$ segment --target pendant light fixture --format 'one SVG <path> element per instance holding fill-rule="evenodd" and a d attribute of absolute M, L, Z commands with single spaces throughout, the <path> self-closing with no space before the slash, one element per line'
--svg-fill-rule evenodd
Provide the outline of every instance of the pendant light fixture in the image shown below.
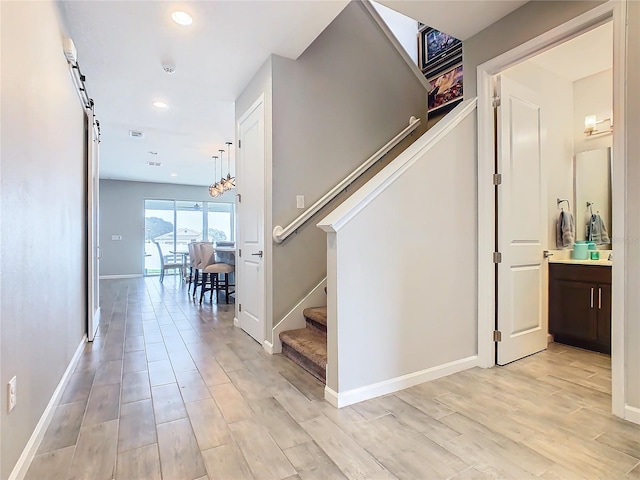
<path fill-rule="evenodd" d="M 217 182 L 212 184 L 209 187 L 209 195 L 215 198 L 221 195 L 217 188 L 218 184 Z M 216 178 L 217 170 L 217 162 L 218 156 L 211 156 L 214 160 L 214 179 Z"/>
<path fill-rule="evenodd" d="M 228 173 L 226 178 L 224 182 L 224 187 L 225 191 L 232 190 L 230 189 L 235 188 L 235 177 L 231 177 L 230 172 L 230 147 L 232 144 L 232 142 L 226 142 L 227 148 L 227 167 Z"/>
<path fill-rule="evenodd" d="M 209 186 L 209 194 L 215 198 L 230 190 L 235 187 L 235 177 L 231 177 L 230 172 L 230 153 L 229 149 L 233 142 L 225 142 L 227 146 L 227 176 L 225 177 L 223 173 L 223 155 L 225 151 L 224 149 L 219 149 L 220 156 L 211 156 L 214 160 L 214 178 L 217 178 L 217 159 L 220 158 L 220 172 L 221 176 L 220 180 L 214 183 Z"/>

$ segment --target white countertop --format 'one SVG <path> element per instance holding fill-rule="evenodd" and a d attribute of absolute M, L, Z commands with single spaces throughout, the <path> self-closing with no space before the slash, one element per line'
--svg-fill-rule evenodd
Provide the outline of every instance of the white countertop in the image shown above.
<path fill-rule="evenodd" d="M 607 266 L 612 266 L 613 262 L 612 260 L 608 260 L 611 250 L 597 250 L 600 254 L 600 260 L 594 260 L 587 259 L 583 260 L 578 260 L 571 258 L 572 254 L 572 249 L 566 249 L 562 250 L 551 250 L 548 252 L 554 255 L 549 257 L 549 263 L 577 264 L 578 265 Z"/>

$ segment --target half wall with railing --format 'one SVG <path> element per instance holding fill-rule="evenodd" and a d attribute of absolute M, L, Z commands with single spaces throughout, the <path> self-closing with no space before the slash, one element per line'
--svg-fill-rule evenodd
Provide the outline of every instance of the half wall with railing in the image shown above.
<path fill-rule="evenodd" d="M 476 365 L 477 361 L 476 280 L 477 250 L 477 197 L 476 193 L 477 139 L 476 99 L 463 102 L 318 224 L 327 234 L 327 267 L 328 347 L 326 399 L 337 406 L 343 406 L 404 388 Z"/>

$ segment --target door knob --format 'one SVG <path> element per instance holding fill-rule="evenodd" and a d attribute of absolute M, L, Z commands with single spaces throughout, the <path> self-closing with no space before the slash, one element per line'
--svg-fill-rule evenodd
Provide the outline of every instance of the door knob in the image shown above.
<path fill-rule="evenodd" d="M 253 256 L 259 256 L 261 259 L 263 256 L 263 251 L 261 250 L 257 253 L 250 254 Z"/>
<path fill-rule="evenodd" d="M 549 252 L 548 250 L 544 250 L 543 253 L 544 258 L 547 258 L 554 255 L 554 254 Z"/>

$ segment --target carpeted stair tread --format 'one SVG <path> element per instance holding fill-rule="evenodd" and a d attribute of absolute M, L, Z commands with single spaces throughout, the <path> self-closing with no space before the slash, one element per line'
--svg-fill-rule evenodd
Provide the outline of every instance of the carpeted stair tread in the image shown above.
<path fill-rule="evenodd" d="M 281 332 L 279 336 L 283 346 L 283 353 L 299 365 L 323 382 L 325 382 L 327 355 L 326 336 L 311 329 L 305 328 Z"/>
<path fill-rule="evenodd" d="M 304 309 L 303 313 L 304 317 L 313 321 L 326 327 L 327 323 L 327 306 L 322 306 L 320 307 L 316 307 L 308 308 Z"/>

